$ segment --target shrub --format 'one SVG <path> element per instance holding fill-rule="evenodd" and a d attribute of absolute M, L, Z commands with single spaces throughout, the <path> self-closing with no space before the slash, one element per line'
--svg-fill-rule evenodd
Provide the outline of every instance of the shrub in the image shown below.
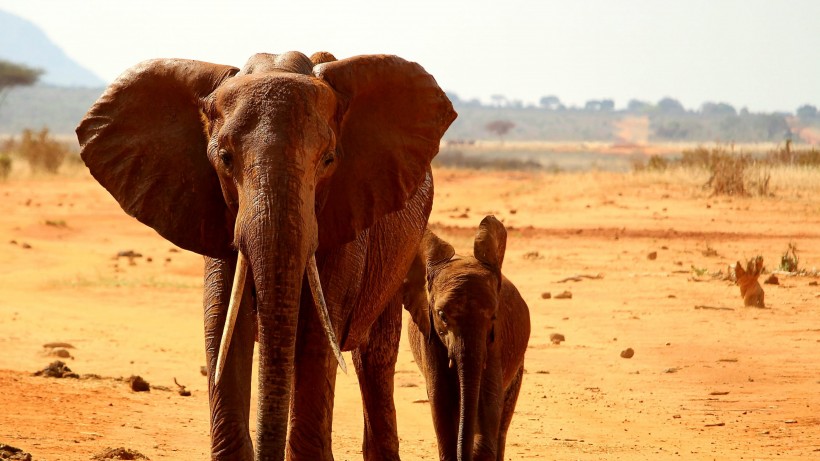
<path fill-rule="evenodd" d="M 704 187 L 711 188 L 713 195 L 737 195 L 742 196 L 749 195 L 744 183 L 744 172 L 751 162 L 750 156 L 743 154 L 736 155 L 721 148 L 716 148 L 711 151 L 709 161 L 709 168 L 711 175 Z"/>
<path fill-rule="evenodd" d="M 779 269 L 788 272 L 797 272 L 799 259 L 797 255 L 797 251 L 796 244 L 790 242 L 786 251 L 781 257 Z"/>
<path fill-rule="evenodd" d="M 12 164 L 12 160 L 8 153 L 4 152 L 0 152 L 0 180 L 6 180 L 11 172 Z"/>
<path fill-rule="evenodd" d="M 20 156 L 27 161 L 34 172 L 56 173 L 68 154 L 68 149 L 61 143 L 50 136 L 48 128 L 44 128 L 37 133 L 29 129 L 25 129 L 22 133 L 21 141 L 16 147 Z"/>

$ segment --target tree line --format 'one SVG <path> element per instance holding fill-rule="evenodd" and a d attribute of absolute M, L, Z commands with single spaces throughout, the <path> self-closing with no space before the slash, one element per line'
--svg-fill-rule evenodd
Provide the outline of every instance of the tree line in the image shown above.
<path fill-rule="evenodd" d="M 557 95 L 549 95 L 541 97 L 537 104 L 525 104 L 522 100 L 511 99 L 499 94 L 492 95 L 490 104 L 485 104 L 477 99 L 463 100 L 454 92 L 448 91 L 447 95 L 454 104 L 463 107 L 487 108 L 524 109 L 537 109 L 556 112 L 571 111 L 592 112 L 597 113 L 620 112 L 645 115 L 654 114 L 680 115 L 689 113 L 710 116 L 744 116 L 750 114 L 749 110 L 744 107 L 738 110 L 732 105 L 725 102 L 705 102 L 696 110 L 687 110 L 679 100 L 671 97 L 665 97 L 655 102 L 646 101 L 638 99 L 630 99 L 623 110 L 616 110 L 614 100 L 606 98 L 602 99 L 589 99 L 582 107 L 565 105 Z M 786 112 L 775 112 L 774 115 L 795 115 L 802 120 L 818 119 L 818 110 L 816 106 L 808 103 L 800 106 L 795 110 L 794 114 Z"/>

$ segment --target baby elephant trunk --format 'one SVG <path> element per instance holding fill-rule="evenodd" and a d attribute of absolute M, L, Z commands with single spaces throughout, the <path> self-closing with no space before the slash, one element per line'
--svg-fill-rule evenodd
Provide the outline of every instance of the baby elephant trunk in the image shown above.
<path fill-rule="evenodd" d="M 459 382 L 460 393 L 459 432 L 458 438 L 457 457 L 459 461 L 471 461 L 473 457 L 473 448 L 478 415 L 479 401 L 483 367 L 486 356 L 486 344 L 482 341 L 458 338 L 454 345 L 454 352 Z"/>

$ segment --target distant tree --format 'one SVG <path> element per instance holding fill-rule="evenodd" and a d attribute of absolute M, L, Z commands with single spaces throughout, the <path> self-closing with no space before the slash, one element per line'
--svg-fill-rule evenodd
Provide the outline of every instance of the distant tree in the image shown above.
<path fill-rule="evenodd" d="M 590 100 L 585 103 L 584 110 L 590 112 L 596 112 L 601 110 L 601 101 L 597 100 Z"/>
<path fill-rule="evenodd" d="M 666 97 L 657 102 L 657 106 L 658 110 L 664 113 L 684 113 L 685 109 L 681 103 L 675 99 L 668 97 Z"/>
<path fill-rule="evenodd" d="M 507 120 L 495 120 L 485 125 L 485 130 L 486 130 L 498 136 L 501 142 L 503 143 L 503 138 L 511 129 L 515 127 L 515 123 L 511 121 Z"/>
<path fill-rule="evenodd" d="M 816 107 L 812 105 L 806 104 L 801 106 L 796 110 L 796 114 L 801 120 L 805 120 L 812 119 L 817 117 L 818 111 Z"/>
<path fill-rule="evenodd" d="M 614 100 L 610 99 L 604 99 L 600 101 L 600 110 L 603 111 L 613 111 L 614 109 Z"/>
<path fill-rule="evenodd" d="M 507 98 L 503 95 L 497 94 L 493 94 L 495 95 L 491 95 L 491 100 L 493 101 L 493 105 L 496 107 L 503 107 L 507 105 Z"/>
<path fill-rule="evenodd" d="M 554 95 L 548 95 L 540 98 L 539 103 L 540 107 L 547 110 L 558 110 L 563 107 L 558 97 Z"/>
<path fill-rule="evenodd" d="M 8 89 L 17 86 L 29 86 L 35 83 L 43 72 L 42 70 L 31 68 L 24 65 L 18 64 L 0 59 L 0 104 L 2 104 L 3 99 Z"/>
<path fill-rule="evenodd" d="M 653 106 L 651 103 L 635 99 L 630 99 L 627 105 L 627 112 L 645 112 L 651 110 Z"/>
<path fill-rule="evenodd" d="M 721 103 L 704 102 L 702 105 L 700 110 L 703 115 L 737 115 L 735 108 L 729 104 L 720 102 Z"/>
<path fill-rule="evenodd" d="M 744 106 L 744 108 L 743 106 L 739 112 L 739 115 L 743 117 L 751 115 L 747 107 Z"/>

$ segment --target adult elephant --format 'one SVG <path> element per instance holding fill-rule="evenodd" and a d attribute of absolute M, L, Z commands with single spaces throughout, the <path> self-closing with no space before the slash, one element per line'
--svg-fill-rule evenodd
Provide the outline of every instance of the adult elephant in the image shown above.
<path fill-rule="evenodd" d="M 77 128 L 82 157 L 94 177 L 116 198 L 124 210 L 178 246 L 205 255 L 205 334 L 208 363 L 212 459 L 331 460 L 330 441 L 336 359 L 327 339 L 352 352 L 363 399 L 365 427 L 363 450 L 365 459 L 399 459 L 393 393 L 393 377 L 401 325 L 401 295 L 397 293 L 424 232 L 432 203 L 433 189 L 430 162 L 437 153 L 441 136 L 456 116 L 451 103 L 423 67 L 394 56 L 376 55 L 337 60 L 326 52 L 307 57 L 296 51 L 279 55 L 255 54 L 243 69 L 192 60 L 164 59 L 143 62 L 126 71 L 100 97 Z M 253 342 L 259 334 L 259 393 L 255 454 L 248 429 Z M 235 317 L 235 323 L 226 327 L 226 317 Z"/>

